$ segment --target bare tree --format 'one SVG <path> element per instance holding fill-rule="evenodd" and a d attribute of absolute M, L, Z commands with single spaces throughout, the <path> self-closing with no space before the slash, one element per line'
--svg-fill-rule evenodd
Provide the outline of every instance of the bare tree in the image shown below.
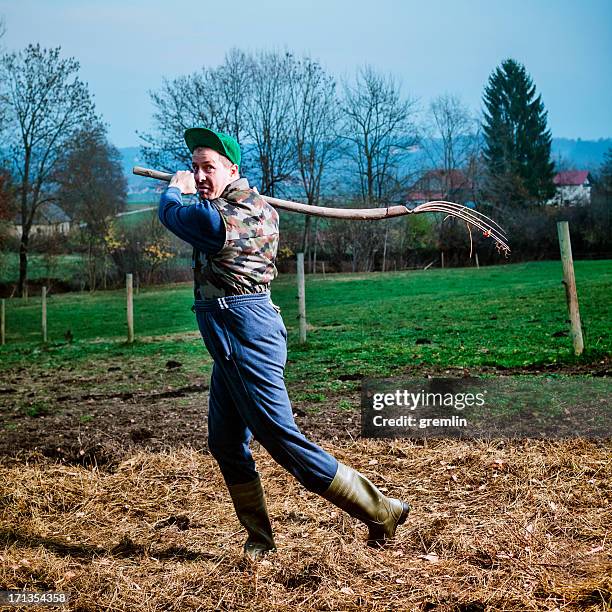
<path fill-rule="evenodd" d="M 99 279 L 106 270 L 106 252 L 104 238 L 108 232 L 111 220 L 119 211 L 125 208 L 127 184 L 121 165 L 121 155 L 117 149 L 108 142 L 105 126 L 99 123 L 77 133 L 67 145 L 57 173 L 58 201 L 63 210 L 76 222 L 80 224 L 81 233 L 87 249 L 88 273 L 88 284 L 91 291 L 95 290 Z"/>
<path fill-rule="evenodd" d="M 0 168 L 0 221 L 7 220 L 9 219 L 14 211 L 14 187 L 12 183 L 12 178 L 9 172 L 5 168 Z"/>
<path fill-rule="evenodd" d="M 243 160 L 241 169 L 244 174 L 252 167 L 258 175 L 260 191 L 273 196 L 281 183 L 293 178 L 296 170 L 296 126 L 291 114 L 297 109 L 299 96 L 305 97 L 305 104 L 312 103 L 312 93 L 297 93 L 293 86 L 305 67 L 289 53 L 269 52 L 247 54 L 234 48 L 226 56 L 223 64 L 215 68 L 204 68 L 199 72 L 164 82 L 160 91 L 150 93 L 155 109 L 153 119 L 156 130 L 151 134 L 139 134 L 145 142 L 143 153 L 148 162 L 170 171 L 176 170 L 176 165 L 190 166 L 190 157 L 183 141 L 184 129 L 195 126 L 204 126 L 230 134 L 243 144 Z M 310 168 L 303 157 L 308 192 L 316 196 L 318 189 L 316 165 L 320 155 L 315 160 L 315 166 Z M 313 62 L 311 86 L 322 88 L 324 79 L 322 73 L 318 83 Z M 303 131 L 303 155 L 307 155 L 309 133 Z"/>
<path fill-rule="evenodd" d="M 8 221 L 14 214 L 14 201 L 15 197 L 14 188 L 12 177 L 7 168 L 0 166 L 0 255 L 5 240 L 8 233 L 5 229 L 4 222 Z M 5 107 L 5 102 L 1 95 L 1 88 L 0 91 L 0 132 L 1 134 L 5 119 L 6 110 Z M 6 27 L 4 17 L 0 16 L 0 41 L 6 33 Z M 3 48 L 0 43 L 0 50 Z"/>
<path fill-rule="evenodd" d="M 3 256 L 3 251 L 9 235 L 9 222 L 14 215 L 14 189 L 12 185 L 12 178 L 9 172 L 0 167 L 0 273 L 2 272 Z"/>
<path fill-rule="evenodd" d="M 177 165 L 191 167 L 191 156 L 184 143 L 183 136 L 185 130 L 192 127 L 201 126 L 228 133 L 233 136 L 240 142 L 244 137 L 244 109 L 248 92 L 248 60 L 244 53 L 234 48 L 226 56 L 224 63 L 216 68 L 203 67 L 199 72 L 169 80 L 164 79 L 161 90 L 149 93 L 154 106 L 153 120 L 156 130 L 152 133 L 141 133 L 140 137 L 146 144 L 141 148 L 147 161 L 157 167 L 174 172 Z"/>
<path fill-rule="evenodd" d="M 344 116 L 342 135 L 349 144 L 349 155 L 358 169 L 360 193 L 364 205 L 374 205 L 382 203 L 387 197 L 395 195 L 402 181 L 401 171 L 409 148 L 418 143 L 418 135 L 415 122 L 416 110 L 416 101 L 402 97 L 399 84 L 393 77 L 379 74 L 372 68 L 367 66 L 359 70 L 353 84 L 344 83 L 344 97 L 341 103 L 341 109 Z"/>
<path fill-rule="evenodd" d="M 0 86 L 0 134 L 1 134 L 5 120 L 6 110 L 5 105 L 6 101 L 2 94 L 2 89 Z M 6 32 L 6 27 L 4 17 L 0 17 L 0 41 L 4 36 Z M 0 52 L 3 52 L 3 47 L 0 42 Z"/>
<path fill-rule="evenodd" d="M 318 205 L 321 193 L 321 182 L 329 164 L 339 153 L 337 133 L 337 124 L 339 117 L 335 80 L 325 72 L 319 63 L 309 58 L 304 58 L 295 61 L 291 91 L 291 117 L 293 125 L 297 166 L 301 184 L 308 204 Z M 311 273 L 313 263 L 310 252 L 311 217 L 306 215 L 301 248 L 305 255 Z"/>
<path fill-rule="evenodd" d="M 357 171 L 360 197 L 363 206 L 376 206 L 398 197 L 407 182 L 406 166 L 409 149 L 418 142 L 418 133 L 415 120 L 417 109 L 415 101 L 401 94 L 399 83 L 390 75 L 386 77 L 367 65 L 358 71 L 354 83 L 344 83 L 344 94 L 341 106 L 343 117 L 342 136 L 348 144 L 348 155 Z M 385 255 L 389 229 L 389 224 L 385 222 L 385 232 L 382 242 L 378 233 L 364 226 L 356 226 L 353 244 L 353 268 L 357 266 L 358 251 L 363 253 L 358 257 L 370 266 L 376 252 L 382 243 Z"/>
<path fill-rule="evenodd" d="M 31 227 L 37 213 L 43 205 L 56 199 L 53 193 L 53 182 L 58 164 L 65 146 L 84 125 L 95 121 L 94 106 L 87 87 L 77 76 L 80 64 L 73 58 L 60 58 L 60 48 L 45 49 L 37 45 L 30 45 L 23 51 L 5 54 L 0 61 L 1 96 L 7 112 L 5 130 L 5 140 L 12 170 L 16 177 L 18 203 L 22 226 L 19 255 L 20 260 L 18 290 L 22 296 L 27 280 L 28 249 Z"/>
<path fill-rule="evenodd" d="M 234 136 L 238 142 L 242 142 L 246 136 L 245 117 L 246 104 L 248 99 L 249 85 L 249 67 L 250 61 L 247 55 L 237 48 L 233 48 L 226 55 L 223 63 L 216 71 L 217 103 L 221 120 L 217 122 L 225 127 L 220 129 Z"/>
<path fill-rule="evenodd" d="M 456 95 L 444 94 L 434 99 L 430 106 L 432 124 L 430 129 L 431 137 L 426 148 L 432 163 L 433 167 L 442 171 L 446 187 L 445 193 L 450 193 L 453 188 L 453 172 L 458 169 L 467 171 L 471 163 L 479 155 L 479 122 Z"/>
<path fill-rule="evenodd" d="M 477 202 L 478 185 L 481 167 L 479 163 L 480 145 L 479 122 L 457 95 L 444 94 L 435 98 L 430 105 L 430 123 L 427 129 L 429 138 L 425 140 L 425 150 L 433 169 L 421 179 L 420 184 L 424 191 L 435 191 L 443 199 L 464 203 L 468 201 Z M 465 245 L 465 226 L 454 219 L 438 215 L 433 226 L 438 238 L 438 247 L 444 252 L 450 250 L 455 251 Z"/>
<path fill-rule="evenodd" d="M 291 118 L 292 106 L 292 84 L 295 77 L 295 61 L 291 53 L 272 52 L 259 52 L 249 59 L 249 92 L 246 109 L 246 129 L 249 139 L 253 142 L 256 163 L 261 179 L 260 192 L 275 197 L 277 187 L 291 177 L 296 169 L 295 140 Z"/>
<path fill-rule="evenodd" d="M 140 138 L 146 143 L 140 147 L 146 161 L 154 166 L 173 173 L 178 167 L 190 167 L 191 160 L 183 139 L 183 133 L 187 128 L 204 123 L 203 109 L 198 108 L 199 92 L 205 89 L 210 77 L 210 72 L 203 71 L 192 75 L 181 76 L 171 80 L 163 79 L 161 90 L 149 92 L 150 97 L 154 107 L 153 120 L 156 130 L 152 133 L 139 133 Z"/>

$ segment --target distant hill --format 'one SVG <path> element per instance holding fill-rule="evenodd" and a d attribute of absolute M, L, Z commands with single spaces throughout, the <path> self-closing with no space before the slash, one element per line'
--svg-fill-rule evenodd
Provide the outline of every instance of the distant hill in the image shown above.
<path fill-rule="evenodd" d="M 592 172 L 597 171 L 603 160 L 605 152 L 612 147 L 612 138 L 593 140 L 554 138 L 552 148 L 552 157 L 555 162 L 569 167 L 566 169 L 577 169 L 588 170 Z"/>
<path fill-rule="evenodd" d="M 156 201 L 159 196 L 157 191 L 159 188 L 157 181 L 153 181 L 144 177 L 137 176 L 132 173 L 133 166 L 143 166 L 147 165 L 140 153 L 140 147 L 126 147 L 118 149 L 122 156 L 122 164 L 123 170 L 128 182 L 128 201 L 151 202 Z"/>
<path fill-rule="evenodd" d="M 597 171 L 603 160 L 605 152 L 612 147 L 612 138 L 593 140 L 554 138 L 552 146 L 552 159 L 563 169 L 580 169 L 592 171 Z M 128 181 L 128 192 L 130 201 L 153 202 L 157 200 L 161 185 L 156 181 L 133 175 L 132 168 L 136 165 L 146 165 L 140 153 L 139 147 L 128 147 L 119 149 L 123 158 L 123 168 Z"/>
<path fill-rule="evenodd" d="M 127 147 L 125 148 L 119 148 L 119 152 L 121 153 L 123 160 L 123 167 L 124 173 L 128 176 L 132 174 L 132 170 L 133 166 L 138 165 L 144 165 L 144 161 L 140 154 L 140 147 Z"/>

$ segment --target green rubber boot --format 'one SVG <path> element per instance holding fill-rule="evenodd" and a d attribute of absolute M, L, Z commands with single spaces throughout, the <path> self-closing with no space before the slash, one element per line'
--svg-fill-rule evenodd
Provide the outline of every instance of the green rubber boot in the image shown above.
<path fill-rule="evenodd" d="M 255 480 L 242 484 L 227 486 L 238 518 L 248 533 L 248 537 L 244 545 L 244 554 L 254 561 L 267 552 L 276 550 L 271 527 L 260 478 L 258 476 Z"/>
<path fill-rule="evenodd" d="M 321 496 L 346 512 L 353 517 L 365 523 L 369 529 L 368 544 L 372 546 L 379 546 L 384 544 L 394 537 L 397 527 L 405 522 L 410 509 L 406 503 L 397 499 L 384 496 L 371 481 L 355 470 L 339 462 L 337 472 L 330 486 Z"/>

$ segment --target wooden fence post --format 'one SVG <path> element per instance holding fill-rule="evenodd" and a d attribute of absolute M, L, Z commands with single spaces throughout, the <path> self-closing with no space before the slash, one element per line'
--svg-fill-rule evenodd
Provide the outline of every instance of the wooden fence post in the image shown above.
<path fill-rule="evenodd" d="M 43 343 L 47 343 L 47 290 L 46 286 L 42 286 L 41 292 L 42 312 L 42 335 Z"/>
<path fill-rule="evenodd" d="M 5 345 L 5 299 L 0 300 L 0 345 Z"/>
<path fill-rule="evenodd" d="M 571 325 L 571 335 L 575 354 L 578 355 L 582 354 L 584 347 L 583 337 L 582 333 L 574 271 L 570 237 L 568 221 L 557 222 L 558 235 L 563 268 L 564 282 Z"/>
<path fill-rule="evenodd" d="M 127 304 L 127 318 L 128 334 L 127 339 L 128 343 L 133 343 L 134 339 L 134 330 L 133 307 L 133 275 L 129 272 L 126 276 Z"/>
<path fill-rule="evenodd" d="M 306 318 L 305 295 L 304 257 L 304 253 L 297 253 L 297 273 L 298 295 L 298 308 L 299 330 L 299 339 L 300 343 L 306 343 Z"/>

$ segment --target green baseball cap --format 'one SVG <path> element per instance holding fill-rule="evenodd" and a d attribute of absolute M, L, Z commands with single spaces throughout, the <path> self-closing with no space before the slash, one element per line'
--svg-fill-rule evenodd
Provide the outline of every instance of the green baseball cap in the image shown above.
<path fill-rule="evenodd" d="M 240 166 L 241 160 L 241 153 L 239 143 L 231 136 L 221 132 L 216 132 L 210 129 L 197 127 L 187 129 L 184 134 L 184 139 L 190 151 L 193 153 L 194 149 L 198 147 L 205 147 L 210 148 L 227 157 L 233 163 Z"/>

